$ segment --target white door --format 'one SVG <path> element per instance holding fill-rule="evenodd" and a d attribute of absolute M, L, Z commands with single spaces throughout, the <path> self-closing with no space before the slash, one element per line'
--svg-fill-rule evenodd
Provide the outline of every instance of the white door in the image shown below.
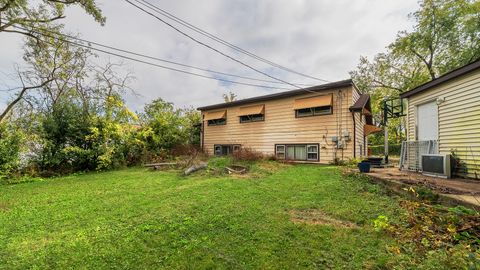
<path fill-rule="evenodd" d="M 419 140 L 438 140 L 438 107 L 435 101 L 419 105 L 417 108 L 417 127 L 418 131 L 417 135 Z"/>

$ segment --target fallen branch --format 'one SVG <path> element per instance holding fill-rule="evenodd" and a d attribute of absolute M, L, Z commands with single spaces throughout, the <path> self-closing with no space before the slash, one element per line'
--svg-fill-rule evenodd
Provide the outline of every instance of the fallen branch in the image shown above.
<path fill-rule="evenodd" d="M 188 175 L 199 170 L 204 169 L 206 168 L 208 164 L 206 163 L 202 163 L 198 165 L 194 165 L 185 170 L 184 173 L 186 175 Z"/>

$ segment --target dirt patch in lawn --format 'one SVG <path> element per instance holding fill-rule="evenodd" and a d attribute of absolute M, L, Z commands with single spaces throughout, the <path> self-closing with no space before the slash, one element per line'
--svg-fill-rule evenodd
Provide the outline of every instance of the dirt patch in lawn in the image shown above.
<path fill-rule="evenodd" d="M 313 225 L 331 225 L 336 227 L 353 228 L 359 227 L 354 223 L 348 221 L 342 220 L 337 219 L 330 216 L 322 211 L 318 209 L 304 209 L 302 210 L 290 210 L 289 212 L 290 216 L 290 220 L 295 223 L 301 223 Z"/>
<path fill-rule="evenodd" d="M 8 204 L 3 202 L 0 202 L 0 212 L 6 212 L 10 210 L 10 208 Z"/>

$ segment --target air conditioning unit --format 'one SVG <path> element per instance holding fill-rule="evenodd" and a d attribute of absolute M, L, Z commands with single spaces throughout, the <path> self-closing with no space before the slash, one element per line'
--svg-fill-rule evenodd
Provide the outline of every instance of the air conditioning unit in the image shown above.
<path fill-rule="evenodd" d="M 421 157 L 421 166 L 422 174 L 429 176 L 439 177 L 446 178 L 451 178 L 451 154 L 422 154 Z"/>

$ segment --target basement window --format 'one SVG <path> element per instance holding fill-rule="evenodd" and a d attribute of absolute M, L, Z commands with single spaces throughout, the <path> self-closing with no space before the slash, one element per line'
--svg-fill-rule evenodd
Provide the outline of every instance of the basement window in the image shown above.
<path fill-rule="evenodd" d="M 241 147 L 242 146 L 237 144 L 235 145 L 214 145 L 214 152 L 215 156 L 221 156 L 230 155 L 239 151 L 240 151 Z"/>
<path fill-rule="evenodd" d="M 240 116 L 240 123 L 256 122 L 263 121 L 264 121 L 264 115 L 262 114 L 254 114 L 252 115 L 248 115 Z"/>
<path fill-rule="evenodd" d="M 307 148 L 307 160 L 314 160 L 314 161 L 318 160 L 318 145 L 308 145 Z"/>
<path fill-rule="evenodd" d="M 285 159 L 285 145 L 276 145 L 276 158 L 281 159 Z"/>
<path fill-rule="evenodd" d="M 275 145 L 275 156 L 279 159 L 293 160 L 302 161 L 319 161 L 319 144 L 283 144 L 281 145 Z"/>
<path fill-rule="evenodd" d="M 321 106 L 323 107 L 318 107 L 306 108 L 295 110 L 297 118 L 314 116 L 327 115 L 332 114 L 332 106 Z"/>

